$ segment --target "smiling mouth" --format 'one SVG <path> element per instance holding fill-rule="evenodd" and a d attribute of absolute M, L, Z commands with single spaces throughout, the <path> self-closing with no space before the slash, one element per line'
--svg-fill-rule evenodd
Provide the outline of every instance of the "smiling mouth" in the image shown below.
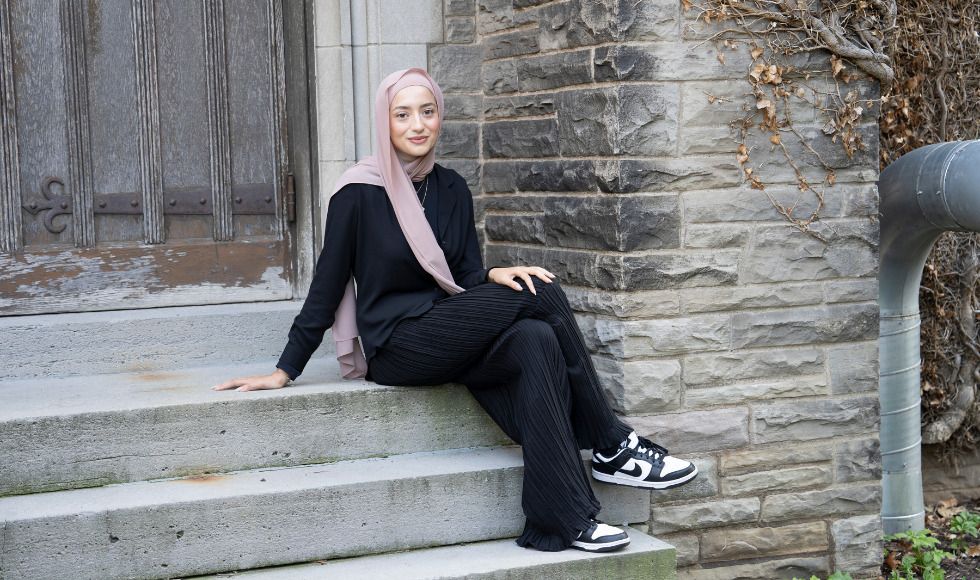
<path fill-rule="evenodd" d="M 427 141 L 428 137 L 417 137 L 415 138 L 409 138 L 409 141 L 415 144 L 421 144 Z"/>

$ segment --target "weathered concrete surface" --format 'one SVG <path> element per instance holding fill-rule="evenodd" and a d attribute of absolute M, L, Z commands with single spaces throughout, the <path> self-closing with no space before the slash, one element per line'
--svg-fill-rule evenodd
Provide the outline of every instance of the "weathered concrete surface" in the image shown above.
<path fill-rule="evenodd" d="M 231 378 L 270 372 L 275 362 L 205 367 L 164 372 L 6 381 L 0 386 L 0 496 L 96 486 L 107 484 L 268 467 L 291 466 L 408 453 L 500 444 L 510 442 L 463 387 L 450 385 L 418 388 L 386 387 L 363 381 L 343 381 L 335 359 L 313 360 L 302 377 L 285 389 L 244 393 L 210 390 L 210 386 Z"/>
<path fill-rule="evenodd" d="M 281 355 L 292 322 L 302 306 L 301 302 L 283 301 L 277 302 L 185 307 L 12 317 L 0 317 L 0 381 L 35 377 L 97 374 L 178 368 L 273 359 Z M 315 357 L 336 352 L 329 330 Z M 0 392 L 6 387 L 0 383 Z"/>
<path fill-rule="evenodd" d="M 521 451 L 513 446 L 491 449 L 430 453 L 285 469 L 278 469 L 4 498 L 0 499 L 0 518 L 5 524 L 1 577 L 7 580 L 45 579 L 108 580 L 127 578 L 162 579 L 420 548 L 517 536 L 522 531 L 525 519 L 520 506 L 523 473 Z M 649 515 L 649 503 L 615 501 L 608 486 L 596 484 L 597 497 L 610 508 L 599 515 L 607 521 L 643 521 Z M 619 510 L 622 504 L 638 506 L 629 514 Z M 647 497 L 650 493 L 630 489 Z"/>
<path fill-rule="evenodd" d="M 602 554 L 589 554 L 575 550 L 549 553 L 523 549 L 510 540 L 495 541 L 335 561 L 324 564 L 313 564 L 247 572 L 236 576 L 252 580 L 332 580 L 340 577 L 346 580 L 375 580 L 396 577 L 400 580 L 575 580 L 643 580 L 672 578 L 675 566 L 675 549 L 668 544 L 628 528 L 631 544 L 624 550 Z"/>

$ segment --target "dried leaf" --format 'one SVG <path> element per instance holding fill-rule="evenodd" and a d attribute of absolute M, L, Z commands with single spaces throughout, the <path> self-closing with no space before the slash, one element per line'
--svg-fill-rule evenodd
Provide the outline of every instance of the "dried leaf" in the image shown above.
<path fill-rule="evenodd" d="M 781 144 L 781 135 L 777 134 L 770 138 L 771 143 L 775 146 Z"/>
<path fill-rule="evenodd" d="M 835 173 L 832 172 L 827 175 L 827 181 L 831 186 L 835 185 L 837 177 Z"/>
<path fill-rule="evenodd" d="M 771 100 L 767 98 L 762 98 L 757 101 L 756 106 L 758 110 L 773 108 L 773 104 Z"/>
<path fill-rule="evenodd" d="M 747 148 L 745 144 L 741 144 L 738 148 L 738 152 L 743 155 L 748 155 L 748 153 Z"/>
<path fill-rule="evenodd" d="M 717 58 L 724 66 L 725 62 L 724 54 L 719 53 L 717 56 Z"/>
<path fill-rule="evenodd" d="M 749 73 L 752 78 L 757 82 L 761 80 L 762 75 L 766 69 L 766 66 L 762 63 L 758 63 L 754 69 Z"/>
<path fill-rule="evenodd" d="M 845 66 L 843 63 L 842 59 L 836 57 L 832 55 L 831 58 L 831 63 L 833 74 L 835 77 L 839 76 L 842 71 L 845 70 Z"/>
<path fill-rule="evenodd" d="M 976 557 L 980 556 L 980 545 L 976 545 L 968 547 L 966 554 L 966 556 L 971 557 Z"/>
<path fill-rule="evenodd" d="M 749 51 L 751 56 L 752 56 L 753 60 L 757 60 L 757 59 L 764 54 L 764 49 L 757 45 Z"/>
<path fill-rule="evenodd" d="M 805 97 L 805 92 L 803 88 L 804 87 L 797 87 L 796 89 L 796 93 L 797 97 L 801 98 L 801 99 Z"/>
<path fill-rule="evenodd" d="M 718 97 L 712 96 L 714 95 L 709 95 L 708 97 L 709 103 L 713 104 L 717 98 Z"/>
<path fill-rule="evenodd" d="M 685 12 L 693 8 L 693 4 L 688 0 L 681 0 L 682 3 L 684 7 Z"/>

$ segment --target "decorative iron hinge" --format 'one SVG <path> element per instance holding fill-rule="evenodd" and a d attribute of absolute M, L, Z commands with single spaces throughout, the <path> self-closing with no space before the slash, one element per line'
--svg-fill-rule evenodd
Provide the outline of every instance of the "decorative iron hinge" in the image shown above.
<path fill-rule="evenodd" d="M 53 223 L 53 218 L 60 214 L 72 214 L 72 200 L 70 196 L 62 195 L 56 195 L 51 192 L 50 186 L 55 183 L 60 184 L 63 189 L 65 184 L 62 179 L 54 177 L 49 177 L 42 183 L 41 192 L 45 199 L 41 201 L 33 198 L 22 205 L 25 209 L 34 215 L 41 211 L 47 210 L 43 220 L 45 228 L 52 233 L 59 234 L 65 230 L 66 224 L 56 227 Z"/>
<path fill-rule="evenodd" d="M 287 219 L 290 223 L 295 222 L 296 217 L 295 212 L 295 193 L 294 178 L 292 173 L 288 173 L 285 196 Z"/>

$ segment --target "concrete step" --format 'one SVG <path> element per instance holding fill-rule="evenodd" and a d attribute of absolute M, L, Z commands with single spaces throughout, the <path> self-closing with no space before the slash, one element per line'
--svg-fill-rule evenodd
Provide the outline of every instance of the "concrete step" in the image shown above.
<path fill-rule="evenodd" d="M 0 498 L 0 578 L 7 580 L 107 580 L 137 578 L 147 580 L 191 576 L 513 537 L 522 531 L 524 520 L 520 506 L 523 469 L 520 448 L 502 447 L 388 457 L 298 468 L 288 468 Z M 649 519 L 650 492 L 596 483 L 596 491 L 606 510 L 599 516 L 610 522 L 639 522 Z"/>
<path fill-rule="evenodd" d="M 363 381 L 342 380 L 335 359 L 314 359 L 297 382 L 280 390 L 243 393 L 210 390 L 210 386 L 234 377 L 270 372 L 275 361 L 165 371 L 4 381 L 0 386 L 0 496 L 92 487 L 110 484 L 272 467 L 295 466 L 362 458 L 510 443 L 463 386 L 453 385 L 420 388 L 386 387 Z"/>
<path fill-rule="evenodd" d="M 0 317 L 0 380 L 50 376 L 83 375 L 193 367 L 216 363 L 247 362 L 277 358 L 284 348 L 292 321 L 303 305 L 300 301 L 275 302 L 163 308 L 65 314 Z M 336 353 L 329 331 L 316 356 Z"/>
<path fill-rule="evenodd" d="M 627 529 L 632 544 L 620 551 L 602 554 L 589 554 L 575 550 L 553 553 L 522 549 L 511 540 L 502 540 L 332 561 L 322 564 L 318 563 L 249 571 L 231 575 L 211 576 L 206 578 L 234 578 L 244 580 L 371 580 L 394 578 L 401 580 L 664 580 L 674 579 L 676 566 L 675 550 L 672 546 L 632 529 Z"/>

